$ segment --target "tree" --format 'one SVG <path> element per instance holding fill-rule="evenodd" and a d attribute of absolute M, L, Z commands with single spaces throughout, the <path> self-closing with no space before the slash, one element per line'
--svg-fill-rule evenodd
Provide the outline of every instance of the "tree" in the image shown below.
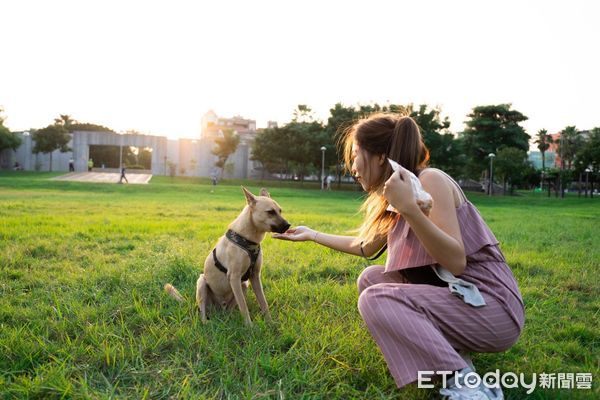
<path fill-rule="evenodd" d="M 449 132 L 450 122 L 447 116 L 442 121 L 440 115 L 441 111 L 439 108 L 429 109 L 427 105 L 421 104 L 418 110 L 411 111 L 410 115 L 416 122 L 419 126 L 424 142 L 430 153 L 430 165 L 443 170 L 455 177 L 461 176 L 464 165 L 466 160 L 463 154 L 460 141 L 456 140 L 453 134 Z M 406 108 L 413 109 L 412 104 Z"/>
<path fill-rule="evenodd" d="M 519 183 L 528 171 L 530 165 L 527 159 L 527 152 L 521 149 L 512 147 L 502 147 L 497 153 L 495 163 L 495 175 L 499 176 L 502 178 L 504 193 L 506 193 L 508 184 L 510 183 L 510 193 L 513 194 L 514 185 Z"/>
<path fill-rule="evenodd" d="M 320 149 L 323 145 L 333 147 L 329 142 L 327 133 L 321 123 L 315 121 L 309 122 L 303 122 L 293 121 L 284 126 L 284 130 L 288 145 L 290 150 L 288 154 L 288 159 L 295 164 L 297 174 L 303 182 L 310 169 L 317 169 L 318 176 L 322 179 L 320 167 L 322 153 Z"/>
<path fill-rule="evenodd" d="M 579 132 L 575 126 L 568 126 L 561 132 L 561 136 L 558 142 L 558 149 L 561 159 L 561 165 L 566 162 L 568 170 L 572 169 L 574 159 L 578 151 L 583 147 L 584 143 L 583 138 L 580 131 Z"/>
<path fill-rule="evenodd" d="M 292 122 L 310 122 L 314 121 L 314 113 L 311 108 L 304 104 L 299 104 L 295 110 L 293 111 L 293 115 Z"/>
<path fill-rule="evenodd" d="M 517 110 L 511 110 L 511 104 L 500 104 L 474 107 L 472 111 L 468 116 L 470 120 L 466 121 L 467 127 L 460 135 L 464 140 L 464 152 L 468 159 L 467 163 L 468 173 L 472 176 L 478 176 L 487 166 L 489 153 L 497 153 L 501 147 L 512 147 L 527 151 L 529 147 L 529 141 L 530 137 L 519 123 L 529 119 Z"/>
<path fill-rule="evenodd" d="M 55 125 L 64 127 L 67 131 L 71 132 L 70 128 L 76 121 L 72 119 L 69 115 L 65 114 L 62 114 L 58 116 L 60 117 L 54 119 L 55 123 Z"/>
<path fill-rule="evenodd" d="M 582 164 L 586 167 L 591 167 L 596 173 L 600 171 L 600 127 L 596 127 L 591 130 L 589 134 L 589 138 L 581 147 L 576 155 L 576 158 L 581 160 Z"/>
<path fill-rule="evenodd" d="M 354 107 L 346 107 L 340 103 L 336 103 L 333 108 L 329 109 L 330 113 L 325 130 L 329 137 L 329 141 L 337 145 L 327 149 L 325 156 L 329 166 L 330 165 L 335 164 L 336 174 L 339 186 L 341 182 L 344 161 L 343 160 L 343 151 L 341 139 L 342 139 L 344 134 L 359 118 L 359 114 Z"/>
<path fill-rule="evenodd" d="M 223 135 L 215 139 L 216 146 L 213 148 L 212 153 L 218 157 L 218 159 L 215 163 L 216 167 L 221 169 L 221 179 L 223 176 L 224 171 L 228 157 L 236 151 L 240 141 L 240 138 L 236 131 L 232 129 L 226 129 L 221 132 Z"/>
<path fill-rule="evenodd" d="M 542 171 L 546 170 L 545 169 L 545 153 L 553 142 L 551 135 L 549 135 L 546 129 L 542 129 L 538 131 L 537 138 L 535 142 L 541 154 L 542 158 Z"/>
<path fill-rule="evenodd" d="M 576 156 L 577 160 L 579 160 L 583 167 L 584 171 L 588 168 L 590 169 L 592 182 L 592 191 L 593 187 L 594 177 L 600 173 L 600 127 L 594 127 L 589 134 L 589 138 L 580 149 Z"/>
<path fill-rule="evenodd" d="M 83 131 L 106 132 L 110 132 L 114 133 L 114 130 L 111 129 L 102 125 L 90 123 L 79 122 L 73 119 L 70 115 L 64 114 L 60 114 L 59 117 L 54 119 L 54 124 L 63 127 L 70 133 L 77 131 Z M 128 131 L 127 134 L 139 134 L 138 132 L 134 131 Z"/>
<path fill-rule="evenodd" d="M 112 129 L 101 125 L 89 123 L 83 123 L 75 122 L 70 124 L 68 128 L 69 132 L 82 131 L 105 132 L 110 132 L 115 133 Z M 127 134 L 131 134 L 128 130 Z"/>
<path fill-rule="evenodd" d="M 0 152 L 6 149 L 12 149 L 14 152 L 20 146 L 21 142 L 21 138 L 14 133 L 9 130 L 4 124 L 5 118 L 1 115 L 4 109 L 0 108 Z"/>
<path fill-rule="evenodd" d="M 282 174 L 287 170 L 287 164 L 286 160 L 289 149 L 283 128 L 275 127 L 261 130 L 257 133 L 252 143 L 252 154 L 251 159 L 261 162 L 263 172 L 262 176 L 264 179 L 264 172 L 274 173 L 278 172 Z"/>
<path fill-rule="evenodd" d="M 49 171 L 52 171 L 52 152 L 59 150 L 62 152 L 66 152 L 70 150 L 68 143 L 71 138 L 64 126 L 58 125 L 50 125 L 34 132 L 32 137 L 35 142 L 33 153 L 50 153 L 50 162 Z"/>

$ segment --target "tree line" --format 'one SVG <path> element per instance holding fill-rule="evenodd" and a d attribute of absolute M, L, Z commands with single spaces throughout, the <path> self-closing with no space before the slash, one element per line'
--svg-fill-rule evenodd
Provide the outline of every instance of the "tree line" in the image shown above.
<path fill-rule="evenodd" d="M 540 130 L 535 137 L 535 143 L 542 156 L 542 171 L 536 170 L 528 160 L 527 153 L 531 137 L 520 124 L 528 118 L 509 104 L 475 106 L 468 115 L 465 130 L 452 133 L 448 117 L 442 118 L 440 107 L 391 104 L 387 105 L 369 104 L 350 106 L 337 103 L 329 111 L 327 122 L 317 120 L 309 105 L 298 105 L 294 112 L 291 121 L 281 126 L 259 130 L 252 144 L 252 159 L 259 162 L 263 174 L 277 174 L 283 178 L 296 177 L 302 181 L 308 176 L 315 175 L 321 180 L 321 164 L 324 147 L 325 175 L 335 175 L 339 183 L 345 173 L 338 145 L 340 135 L 354 123 L 375 113 L 386 112 L 412 116 L 420 127 L 424 141 L 430 152 L 430 165 L 446 171 L 456 179 L 472 179 L 479 182 L 489 179 L 490 154 L 494 154 L 494 180 L 502 185 L 506 191 L 512 191 L 516 187 L 530 188 L 541 184 L 547 186 L 548 192 L 553 188 L 557 195 L 578 178 L 580 182 L 584 176 L 595 181 L 600 173 L 600 128 L 596 127 L 584 133 L 573 126 L 568 126 L 560 132 L 560 140 L 556 143 L 558 155 L 562 161 L 559 168 L 546 168 L 546 154 L 553 142 L 552 136 L 544 129 Z M 52 124 L 32 132 L 35 143 L 33 153 L 51 153 L 56 150 L 67 151 L 71 132 L 79 130 L 113 132 L 110 128 L 100 125 L 77 122 L 68 115 L 60 115 Z M 239 138 L 234 131 L 226 130 L 216 143 L 212 153 L 218 157 L 215 166 L 223 170 L 230 154 L 234 153 L 239 142 Z M 3 125 L 4 120 L 0 115 L 0 151 L 8 148 L 16 150 L 20 144 L 20 138 Z"/>
<path fill-rule="evenodd" d="M 261 164 L 264 173 L 278 174 L 283 177 L 297 176 L 301 180 L 308 175 L 317 175 L 321 180 L 321 148 L 325 147 L 325 175 L 335 175 L 339 183 L 344 174 L 341 153 L 337 148 L 340 135 L 354 123 L 374 113 L 384 112 L 397 113 L 411 116 L 420 127 L 424 141 L 430 152 L 430 166 L 442 169 L 457 179 L 472 179 L 479 182 L 489 179 L 490 154 L 494 155 L 493 176 L 495 181 L 501 184 L 508 193 L 516 187 L 530 188 L 539 185 L 542 178 L 541 171 L 537 171 L 529 161 L 527 154 L 531 137 L 520 124 L 528 119 L 523 113 L 513 109 L 511 104 L 486 105 L 474 107 L 468 115 L 465 130 L 458 132 L 451 132 L 448 117 L 442 118 L 440 107 L 433 108 L 427 105 L 373 104 L 348 106 L 338 103 L 331 108 L 327 122 L 317 121 L 308 105 L 299 105 L 294 112 L 292 120 L 284 125 L 259 131 L 252 145 L 252 157 Z M 600 155 L 598 147 L 598 128 L 592 129 L 587 139 L 574 127 L 567 127 L 562 131 L 563 141 L 559 147 L 565 161 L 565 171 L 572 171 L 571 176 L 575 176 L 579 170 L 589 168 L 593 176 L 597 176 L 600 168 Z M 537 143 L 542 140 L 538 146 L 544 159 L 552 138 L 543 130 L 546 134 L 538 133 Z M 548 169 L 544 168 L 546 181 L 553 178 L 554 169 Z M 568 174 L 563 173 L 563 180 L 567 183 Z"/>

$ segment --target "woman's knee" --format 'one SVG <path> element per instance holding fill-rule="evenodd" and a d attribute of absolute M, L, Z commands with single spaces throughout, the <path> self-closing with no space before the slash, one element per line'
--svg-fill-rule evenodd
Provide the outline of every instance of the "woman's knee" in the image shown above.
<path fill-rule="evenodd" d="M 380 265 L 373 265 L 364 269 L 361 273 L 357 280 L 357 284 L 359 295 L 367 288 L 380 282 L 380 278 L 385 270 L 384 266 Z"/>
<path fill-rule="evenodd" d="M 503 352 L 508 350 L 515 345 L 519 338 L 521 334 L 522 330 L 517 326 L 515 326 L 515 329 L 509 333 L 500 340 L 492 351 L 495 352 Z"/>
<path fill-rule="evenodd" d="M 374 323 L 387 319 L 387 314 L 390 310 L 388 306 L 390 297 L 385 293 L 389 288 L 388 284 L 382 283 L 378 283 L 370 286 L 363 290 L 358 299 L 358 306 L 359 312 L 367 324 Z"/>

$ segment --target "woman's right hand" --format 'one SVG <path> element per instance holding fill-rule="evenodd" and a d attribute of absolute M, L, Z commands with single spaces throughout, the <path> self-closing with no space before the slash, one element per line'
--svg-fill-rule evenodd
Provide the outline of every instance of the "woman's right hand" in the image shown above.
<path fill-rule="evenodd" d="M 276 233 L 271 236 L 274 238 L 283 240 L 294 241 L 303 241 L 314 240 L 316 236 L 317 232 L 314 230 L 305 226 L 300 226 L 288 229 L 285 233 Z"/>

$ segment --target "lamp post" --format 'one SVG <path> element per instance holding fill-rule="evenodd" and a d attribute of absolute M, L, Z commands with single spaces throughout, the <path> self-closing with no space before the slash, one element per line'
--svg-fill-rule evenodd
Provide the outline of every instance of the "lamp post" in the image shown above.
<path fill-rule="evenodd" d="M 324 171 L 325 155 L 326 147 L 324 146 L 323 145 L 320 149 L 322 153 L 322 160 L 321 179 L 321 190 L 325 189 L 324 188 Z"/>
<path fill-rule="evenodd" d="M 493 153 L 489 153 L 488 156 L 490 159 L 490 167 L 489 186 L 489 196 L 492 196 L 493 194 L 493 160 L 495 156 L 495 154 Z"/>
<path fill-rule="evenodd" d="M 589 167 L 585 169 L 586 177 L 585 195 L 586 199 L 588 196 L 588 192 L 589 178 L 589 174 L 591 171 Z"/>
<path fill-rule="evenodd" d="M 560 164 L 559 187 L 561 198 L 565 197 L 564 196 L 563 183 L 564 159 L 563 158 L 563 132 L 560 132 L 560 140 L 559 144 L 560 148 Z"/>

